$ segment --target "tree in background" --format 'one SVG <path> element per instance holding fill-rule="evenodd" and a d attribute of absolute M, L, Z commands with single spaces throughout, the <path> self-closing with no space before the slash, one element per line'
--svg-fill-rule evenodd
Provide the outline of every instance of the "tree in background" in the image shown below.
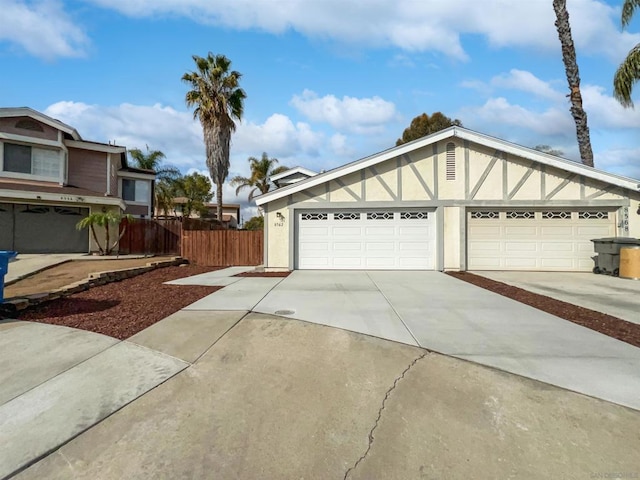
<path fill-rule="evenodd" d="M 174 181 L 174 192 L 176 196 L 185 196 L 186 202 L 180 206 L 184 218 L 188 218 L 194 211 L 201 215 L 207 212 L 205 204 L 211 201 L 213 195 L 211 192 L 212 186 L 209 178 L 196 172 L 189 175 L 185 175 Z M 217 218 L 221 221 L 221 215 Z"/>
<path fill-rule="evenodd" d="M 538 151 L 548 154 L 561 157 L 564 156 L 564 152 L 561 150 L 557 149 L 553 149 L 551 146 L 542 144 L 543 145 L 537 145 L 533 148 Z"/>
<path fill-rule="evenodd" d="M 275 167 L 278 163 L 278 159 L 274 158 L 269 158 L 267 153 L 263 152 L 262 157 L 258 159 L 254 157 L 249 157 L 248 160 L 250 164 L 250 177 L 235 176 L 230 182 L 233 187 L 236 187 L 236 195 L 246 188 L 251 188 L 247 199 L 250 201 L 258 194 L 265 194 L 270 190 L 272 185 L 269 179 L 273 175 L 286 171 L 289 168 L 284 166 Z"/>
<path fill-rule="evenodd" d="M 631 97 L 634 85 L 640 78 L 640 43 L 632 48 L 625 59 L 616 71 L 614 78 L 614 96 L 621 104 L 624 108 L 634 107 Z M 631 20 L 635 12 L 636 8 L 640 7 L 640 0 L 625 0 L 622 9 L 621 21 L 623 28 L 627 27 Z"/>
<path fill-rule="evenodd" d="M 175 207 L 174 200 L 177 195 L 176 190 L 176 181 L 179 179 L 168 179 L 164 178 L 157 181 L 155 185 L 154 192 L 155 208 L 159 211 L 166 217 L 170 216 Z"/>
<path fill-rule="evenodd" d="M 553 5 L 556 16 L 556 20 L 555 25 L 557 29 L 562 49 L 562 55 L 569 87 L 570 91 L 569 97 L 572 105 L 570 111 L 574 119 L 576 126 L 577 138 L 582 164 L 589 166 L 594 167 L 593 154 L 590 139 L 590 135 L 587 120 L 587 115 L 582 106 L 582 98 L 580 88 L 580 79 L 576 56 L 575 47 L 573 42 L 568 12 L 566 8 L 566 0 L 553 0 Z"/>
<path fill-rule="evenodd" d="M 410 126 L 403 131 L 402 138 L 399 138 L 396 142 L 396 146 L 398 146 L 445 129 L 452 126 L 463 126 L 459 119 L 455 119 L 453 120 L 440 112 L 434 112 L 430 117 L 426 112 L 414 118 L 411 122 Z"/>
<path fill-rule="evenodd" d="M 231 132 L 235 131 L 236 125 L 234 119 L 240 121 L 242 117 L 246 94 L 239 86 L 239 81 L 242 75 L 238 72 L 230 70 L 231 66 L 231 61 L 223 55 L 213 55 L 210 51 L 205 58 L 196 55 L 192 57 L 196 65 L 196 71 L 190 72 L 183 75 L 182 80 L 192 88 L 186 94 L 185 99 L 188 107 L 194 107 L 194 118 L 198 118 L 203 128 L 207 167 L 216 186 L 217 214 L 218 221 L 222 221 L 223 185 L 229 173 L 229 164 Z"/>
<path fill-rule="evenodd" d="M 264 218 L 262 215 L 258 215 L 253 217 L 244 223 L 243 228 L 246 230 L 256 231 L 265 229 L 264 228 Z"/>
<path fill-rule="evenodd" d="M 156 178 L 160 180 L 170 179 L 174 179 L 180 176 L 180 171 L 176 167 L 168 165 L 162 165 L 163 160 L 166 158 L 165 154 L 159 150 L 150 150 L 147 144 L 146 149 L 146 153 L 137 148 L 130 149 L 128 152 L 130 156 L 134 161 L 136 167 L 141 169 L 152 170 L 156 172 Z"/>
<path fill-rule="evenodd" d="M 92 213 L 77 223 L 75 227 L 79 230 L 86 228 L 90 228 L 91 233 L 95 243 L 98 247 L 100 255 L 110 255 L 126 231 L 126 222 L 122 231 L 114 243 L 110 245 L 110 225 L 119 225 L 123 220 L 132 221 L 133 217 L 128 214 L 125 215 L 111 211 L 104 212 Z M 100 244 L 94 227 L 100 227 L 104 228 L 105 236 L 104 247 Z"/>

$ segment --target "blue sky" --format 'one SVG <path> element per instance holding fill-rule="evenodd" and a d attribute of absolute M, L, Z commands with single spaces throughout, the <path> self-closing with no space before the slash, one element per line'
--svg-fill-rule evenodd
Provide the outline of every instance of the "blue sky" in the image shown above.
<path fill-rule="evenodd" d="M 415 115 L 439 111 L 461 120 L 466 127 L 527 146 L 546 144 L 562 150 L 568 158 L 578 160 L 574 123 L 569 113 L 568 93 L 551 0 L 484 0 L 237 0 L 84 0 L 54 1 L 0 0 L 4 23 L 0 31 L 0 106 L 30 106 L 74 126 L 85 139 L 164 150 L 168 161 L 185 171 L 205 171 L 201 128 L 184 104 L 185 86 L 179 78 L 193 67 L 192 54 L 224 53 L 243 74 L 242 85 L 246 91 L 245 116 L 232 140 L 231 175 L 248 173 L 247 158 L 266 152 L 288 166 L 300 165 L 316 170 L 329 169 L 392 146 Z M 612 97 L 612 76 L 631 47 L 640 41 L 640 16 L 622 33 L 619 20 L 621 0 L 567 0 L 582 80 L 584 104 L 589 118 L 596 168 L 640 179 L 640 110 L 622 109 Z M 230 187 L 225 188 L 225 202 L 243 202 L 245 219 L 255 213 L 242 194 L 238 199 Z"/>

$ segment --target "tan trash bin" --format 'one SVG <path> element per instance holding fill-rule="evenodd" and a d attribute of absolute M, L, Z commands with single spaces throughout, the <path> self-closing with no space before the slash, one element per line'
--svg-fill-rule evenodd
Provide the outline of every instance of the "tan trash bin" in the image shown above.
<path fill-rule="evenodd" d="M 636 246 L 632 247 L 625 247 L 620 250 L 620 254 L 619 277 L 629 279 L 640 280 L 640 246 Z"/>

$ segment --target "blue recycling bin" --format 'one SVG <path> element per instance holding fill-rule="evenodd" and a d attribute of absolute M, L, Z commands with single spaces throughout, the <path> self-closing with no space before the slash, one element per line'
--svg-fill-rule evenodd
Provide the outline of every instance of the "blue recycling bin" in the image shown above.
<path fill-rule="evenodd" d="M 19 253 L 15 251 L 0 250 L 0 304 L 4 302 L 4 278 L 8 271 L 8 264 L 10 259 L 15 258 Z"/>

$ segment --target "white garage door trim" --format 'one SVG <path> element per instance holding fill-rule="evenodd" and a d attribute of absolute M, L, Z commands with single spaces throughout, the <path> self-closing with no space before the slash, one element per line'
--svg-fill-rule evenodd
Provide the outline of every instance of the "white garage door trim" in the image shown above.
<path fill-rule="evenodd" d="M 591 239 L 616 236 L 615 212 L 602 209 L 562 209 L 544 210 L 522 208 L 509 210 L 487 209 L 470 211 L 467 215 L 467 269 L 472 270 L 529 270 L 552 271 L 592 271 L 594 264 L 592 258 L 594 254 Z"/>
<path fill-rule="evenodd" d="M 377 270 L 435 270 L 436 248 L 436 216 L 434 208 L 412 209 L 352 209 L 301 211 L 296 214 L 296 256 L 295 269 L 329 269 L 352 270 L 362 269 Z"/>

